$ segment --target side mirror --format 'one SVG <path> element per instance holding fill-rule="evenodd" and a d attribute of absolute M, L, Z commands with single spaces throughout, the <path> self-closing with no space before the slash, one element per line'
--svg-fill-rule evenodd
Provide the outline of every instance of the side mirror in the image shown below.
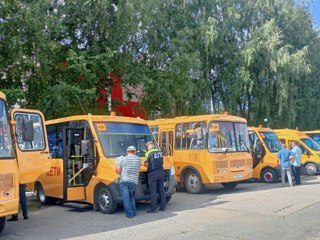
<path fill-rule="evenodd" d="M 81 143 L 81 156 L 84 156 L 88 154 L 89 150 L 89 141 L 87 140 L 82 140 Z"/>
<path fill-rule="evenodd" d="M 34 140 L 34 132 L 33 123 L 31 119 L 23 119 L 22 122 L 22 140 L 25 142 L 30 142 Z"/>

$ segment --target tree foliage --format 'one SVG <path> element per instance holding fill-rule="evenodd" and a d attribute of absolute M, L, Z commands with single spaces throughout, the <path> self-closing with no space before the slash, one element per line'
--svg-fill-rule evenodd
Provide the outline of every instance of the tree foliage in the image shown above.
<path fill-rule="evenodd" d="M 50 118 L 96 111 L 96 98 L 99 88 L 110 90 L 113 83 L 110 79 L 110 72 L 122 76 L 122 85 L 143 86 L 144 90 L 141 106 L 152 117 L 156 111 L 163 116 L 186 115 L 208 113 L 219 113 L 224 111 L 247 118 L 250 124 L 257 125 L 267 118 L 272 127 L 299 127 L 303 129 L 319 128 L 318 123 L 320 119 L 317 93 L 320 89 L 319 73 L 320 61 L 319 55 L 320 49 L 319 32 L 313 29 L 307 1 L 280 0 L 268 1 L 240 0 L 211 1 L 181 0 L 73 0 L 65 1 L 61 0 L 23 1 L 0 1 L 0 33 L 0 47 L 1 89 L 6 91 L 11 104 L 22 98 L 26 99 L 26 106 L 40 109 Z"/>

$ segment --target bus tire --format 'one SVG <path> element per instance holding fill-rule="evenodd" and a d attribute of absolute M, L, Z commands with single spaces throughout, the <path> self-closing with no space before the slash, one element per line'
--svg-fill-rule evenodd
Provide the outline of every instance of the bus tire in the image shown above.
<path fill-rule="evenodd" d="M 1 217 L 0 220 L 0 233 L 4 230 L 6 219 L 5 217 Z"/>
<path fill-rule="evenodd" d="M 266 183 L 275 183 L 277 180 L 277 175 L 275 170 L 271 168 L 265 168 L 261 173 L 261 180 Z"/>
<path fill-rule="evenodd" d="M 48 202 L 47 196 L 45 194 L 43 187 L 41 183 L 37 183 L 36 185 L 36 189 L 35 187 L 37 194 L 37 200 L 42 204 L 47 204 Z"/>
<path fill-rule="evenodd" d="M 205 185 L 202 182 L 201 176 L 196 172 L 194 170 L 190 170 L 186 173 L 185 178 L 184 185 L 186 189 L 189 193 L 196 194 L 202 193 L 205 189 Z"/>
<path fill-rule="evenodd" d="M 35 190 L 36 188 L 36 193 L 37 199 L 40 203 L 44 205 L 52 203 L 54 203 L 54 199 L 50 197 L 46 196 L 42 185 L 41 183 L 37 182 L 36 185 Z"/>
<path fill-rule="evenodd" d="M 226 189 L 234 189 L 238 184 L 238 182 L 224 182 L 226 183 L 221 183 L 222 186 Z"/>
<path fill-rule="evenodd" d="M 183 184 L 181 183 L 177 183 L 176 187 L 176 191 L 178 192 L 182 192 L 186 190 Z"/>
<path fill-rule="evenodd" d="M 111 214 L 115 212 L 117 206 L 115 202 L 111 193 L 107 187 L 103 187 L 99 190 L 98 195 L 98 197 L 97 202 L 99 210 L 104 214 Z"/>
<path fill-rule="evenodd" d="M 316 175 L 318 173 L 318 169 L 316 165 L 317 164 L 311 163 L 307 163 L 305 166 L 305 170 L 307 175 Z"/>

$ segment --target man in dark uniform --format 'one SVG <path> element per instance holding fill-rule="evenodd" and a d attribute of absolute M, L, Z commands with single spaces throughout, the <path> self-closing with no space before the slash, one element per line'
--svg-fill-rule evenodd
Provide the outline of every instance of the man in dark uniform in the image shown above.
<path fill-rule="evenodd" d="M 157 190 L 158 190 L 160 197 L 160 211 L 165 211 L 166 203 L 166 197 L 164 187 L 164 178 L 163 163 L 163 159 L 162 152 L 159 150 L 155 148 L 153 141 L 150 141 L 145 144 L 148 151 L 147 151 L 145 155 L 146 156 L 146 160 L 144 164 L 148 169 L 148 178 L 149 190 L 151 201 L 151 209 L 146 212 L 151 213 L 156 213 L 157 211 L 156 206 L 157 208 Z"/>

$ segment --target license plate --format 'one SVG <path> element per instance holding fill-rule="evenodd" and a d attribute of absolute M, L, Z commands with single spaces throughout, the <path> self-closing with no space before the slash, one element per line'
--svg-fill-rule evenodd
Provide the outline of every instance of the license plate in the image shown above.
<path fill-rule="evenodd" d="M 235 179 L 242 179 L 243 177 L 243 175 L 241 174 L 237 174 L 239 175 L 235 175 L 234 178 Z"/>

